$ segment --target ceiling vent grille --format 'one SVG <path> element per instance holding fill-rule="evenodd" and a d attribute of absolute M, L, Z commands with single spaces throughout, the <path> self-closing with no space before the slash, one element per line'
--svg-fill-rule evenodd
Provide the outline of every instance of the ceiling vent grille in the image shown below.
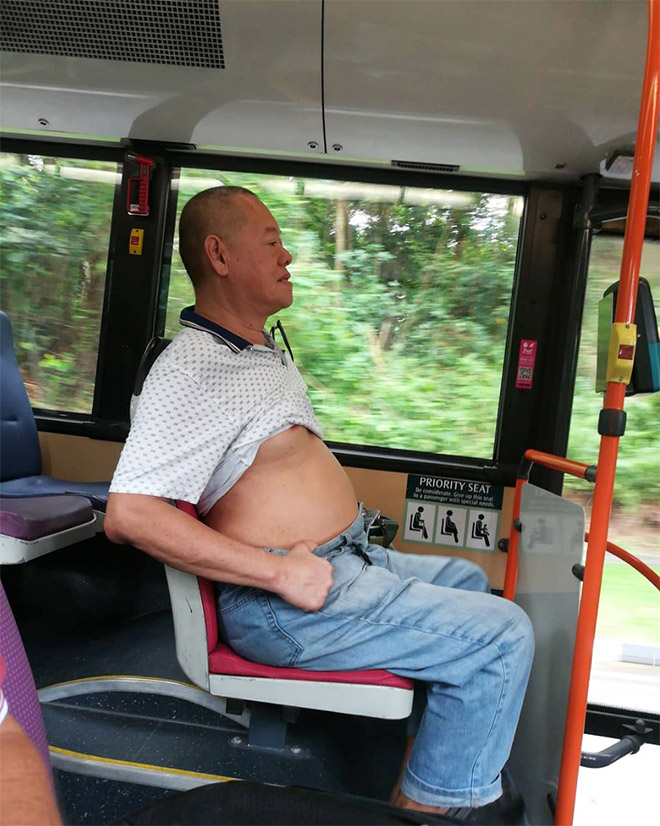
<path fill-rule="evenodd" d="M 0 4 L 0 48 L 5 51 L 84 58 L 205 68 L 225 69 L 218 0 L 3 0 Z"/>
<path fill-rule="evenodd" d="M 393 160 L 391 162 L 392 166 L 399 168 L 406 169 L 438 173 L 454 173 L 460 171 L 460 165 L 444 164 L 438 164 Z"/>

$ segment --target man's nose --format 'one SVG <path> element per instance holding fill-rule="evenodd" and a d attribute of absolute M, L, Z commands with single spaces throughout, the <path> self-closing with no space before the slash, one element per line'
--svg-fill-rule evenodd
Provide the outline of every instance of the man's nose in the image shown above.
<path fill-rule="evenodd" d="M 282 266 L 288 266 L 292 261 L 292 256 L 286 248 L 282 247 Z"/>

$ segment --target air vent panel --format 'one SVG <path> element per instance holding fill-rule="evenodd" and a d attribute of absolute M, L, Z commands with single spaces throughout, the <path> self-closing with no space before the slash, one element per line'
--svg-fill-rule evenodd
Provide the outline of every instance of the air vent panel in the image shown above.
<path fill-rule="evenodd" d="M 444 164 L 439 164 L 416 162 L 408 161 L 392 160 L 391 163 L 394 167 L 419 171 L 424 171 L 438 173 L 454 173 L 460 171 L 460 165 Z"/>
<path fill-rule="evenodd" d="M 0 7 L 0 48 L 4 51 L 141 63 L 162 64 L 202 68 L 225 69 L 218 0 L 87 0 L 2 0 Z"/>

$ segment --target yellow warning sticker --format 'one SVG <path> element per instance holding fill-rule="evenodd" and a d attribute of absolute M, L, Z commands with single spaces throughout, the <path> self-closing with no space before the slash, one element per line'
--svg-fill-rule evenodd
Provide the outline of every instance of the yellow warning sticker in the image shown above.
<path fill-rule="evenodd" d="M 144 234 L 144 229 L 138 228 L 132 228 L 130 233 L 129 244 L 129 254 L 136 255 L 141 255 L 142 253 Z"/>

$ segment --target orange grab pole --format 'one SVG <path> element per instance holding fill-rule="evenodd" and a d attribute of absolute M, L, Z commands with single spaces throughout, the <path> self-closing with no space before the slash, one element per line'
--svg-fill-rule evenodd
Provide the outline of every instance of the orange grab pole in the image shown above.
<path fill-rule="evenodd" d="M 514 598 L 517 580 L 519 532 L 516 527 L 516 523 L 520 515 L 520 509 L 522 490 L 526 480 L 519 477 L 516 481 L 512 517 L 512 526 L 510 532 L 503 592 L 503 597 L 510 600 Z"/>
<path fill-rule="evenodd" d="M 631 566 L 641 574 L 653 585 L 660 591 L 660 576 L 642 561 L 616 544 L 609 541 L 606 544 L 606 550 L 619 558 Z M 585 533 L 585 541 L 589 541 L 589 533 Z"/>
<path fill-rule="evenodd" d="M 619 437 L 603 435 L 601 439 L 593 501 L 590 534 L 577 627 L 560 773 L 555 821 L 556 826 L 571 826 L 573 819 L 595 632 L 615 474 Z M 642 96 L 621 268 L 621 274 L 615 318 L 616 323 L 632 323 L 634 318 L 640 260 L 645 228 L 660 95 L 660 0 L 648 0 L 649 30 Z M 605 393 L 604 409 L 623 410 L 626 385 L 609 382 Z"/>

